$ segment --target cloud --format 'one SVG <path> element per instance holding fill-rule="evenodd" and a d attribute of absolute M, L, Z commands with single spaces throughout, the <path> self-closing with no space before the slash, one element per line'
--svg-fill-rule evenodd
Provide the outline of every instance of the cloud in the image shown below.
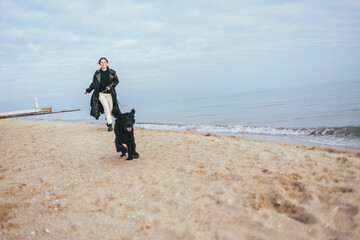
<path fill-rule="evenodd" d="M 9 81 L 16 85 L 23 84 L 39 92 L 50 82 L 55 92 L 69 84 L 79 89 L 88 84 L 93 71 L 98 68 L 97 59 L 102 56 L 108 57 L 111 66 L 118 71 L 124 85 L 136 91 L 173 89 L 173 91 L 183 89 L 206 89 L 210 92 L 274 87 L 286 84 L 299 84 L 316 81 L 337 81 L 342 80 L 340 72 L 345 78 L 353 78 L 359 75 L 355 62 L 359 62 L 360 21 L 358 1 L 327 1 L 323 0 L 309 1 L 233 1 L 227 0 L 195 1 L 105 1 L 57 1 L 23 0 L 17 1 L 3 0 L 0 4 L 0 69 L 3 76 L 0 80 L 0 89 L 8 89 Z M 219 82 L 231 88 L 219 87 Z"/>

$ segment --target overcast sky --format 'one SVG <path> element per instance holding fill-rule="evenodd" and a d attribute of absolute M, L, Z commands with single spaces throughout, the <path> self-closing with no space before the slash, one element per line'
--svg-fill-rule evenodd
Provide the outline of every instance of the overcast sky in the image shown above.
<path fill-rule="evenodd" d="M 0 0 L 0 52 L 1 56 L 0 99 L 48 94 L 60 96 L 65 93 L 82 94 L 91 82 L 94 71 L 99 68 L 96 61 L 103 56 L 108 58 L 110 67 L 117 71 L 120 81 L 117 91 L 124 97 L 144 100 L 161 95 L 179 98 L 189 96 L 259 90 L 306 84 L 358 80 L 360 75 L 360 0 L 306 0 L 302 1 L 290 0 L 228 0 L 134 1 L 110 0 L 106 1 L 66 0 Z"/>

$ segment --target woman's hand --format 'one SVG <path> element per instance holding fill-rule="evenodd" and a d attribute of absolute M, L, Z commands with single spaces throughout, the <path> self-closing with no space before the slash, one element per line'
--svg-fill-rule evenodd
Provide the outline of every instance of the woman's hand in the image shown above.
<path fill-rule="evenodd" d="M 84 93 L 86 96 L 87 92 L 87 91 L 85 91 Z"/>

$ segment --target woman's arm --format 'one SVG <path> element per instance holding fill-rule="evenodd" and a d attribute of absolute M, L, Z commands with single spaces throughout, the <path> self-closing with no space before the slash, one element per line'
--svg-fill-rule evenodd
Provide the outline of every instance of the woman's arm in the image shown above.
<path fill-rule="evenodd" d="M 96 78 L 95 73 L 93 79 L 93 80 L 91 84 L 89 86 L 85 91 L 84 94 L 90 93 L 95 87 L 96 81 L 97 81 Z"/>

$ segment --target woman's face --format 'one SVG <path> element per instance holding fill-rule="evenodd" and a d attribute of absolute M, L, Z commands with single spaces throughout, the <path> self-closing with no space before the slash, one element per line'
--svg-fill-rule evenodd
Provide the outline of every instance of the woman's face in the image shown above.
<path fill-rule="evenodd" d="M 108 63 L 105 59 L 101 59 L 100 64 L 100 65 L 102 69 L 106 69 L 108 65 Z"/>

